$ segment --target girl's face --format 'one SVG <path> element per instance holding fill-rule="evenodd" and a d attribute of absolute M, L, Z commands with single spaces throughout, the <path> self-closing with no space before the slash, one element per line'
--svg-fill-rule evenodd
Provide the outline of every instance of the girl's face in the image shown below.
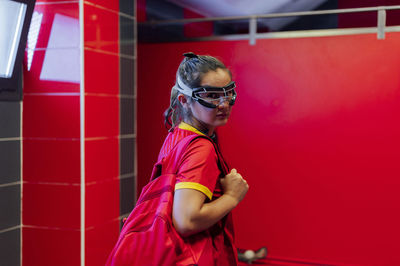
<path fill-rule="evenodd" d="M 198 126 L 205 126 L 209 129 L 209 134 L 212 134 L 215 128 L 215 127 L 225 125 L 229 118 L 231 111 L 232 106 L 230 106 L 228 101 L 223 101 L 215 108 L 208 108 L 202 105 L 196 101 L 191 101 L 190 108 L 193 116 L 201 125 Z M 203 77 L 200 85 L 202 86 L 223 87 L 227 85 L 231 82 L 231 78 L 228 72 L 225 70 L 219 68 L 215 71 L 210 71 L 206 73 Z"/>

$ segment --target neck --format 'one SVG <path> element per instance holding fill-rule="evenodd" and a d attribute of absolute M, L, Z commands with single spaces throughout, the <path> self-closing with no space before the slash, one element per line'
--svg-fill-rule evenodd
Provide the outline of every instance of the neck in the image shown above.
<path fill-rule="evenodd" d="M 215 127 L 213 127 L 202 122 L 193 117 L 192 117 L 188 119 L 184 119 L 184 122 L 192 126 L 201 132 L 208 136 L 212 136 L 214 133 Z"/>

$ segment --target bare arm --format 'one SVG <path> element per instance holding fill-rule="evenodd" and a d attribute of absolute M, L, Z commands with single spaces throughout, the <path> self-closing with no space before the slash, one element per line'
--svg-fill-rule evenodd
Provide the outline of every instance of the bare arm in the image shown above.
<path fill-rule="evenodd" d="M 184 236 L 188 236 L 207 229 L 219 221 L 233 209 L 244 197 L 247 192 L 248 188 L 247 182 L 243 179 L 241 175 L 237 173 L 235 169 L 234 169 L 224 178 L 220 180 L 225 193 L 219 198 L 211 202 L 205 203 L 206 196 L 202 192 L 192 189 L 180 189 L 175 191 L 173 210 L 173 222 L 175 227 L 180 234 Z"/>

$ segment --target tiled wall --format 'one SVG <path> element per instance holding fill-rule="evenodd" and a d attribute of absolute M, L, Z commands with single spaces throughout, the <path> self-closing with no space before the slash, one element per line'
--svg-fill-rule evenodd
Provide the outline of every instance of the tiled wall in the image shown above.
<path fill-rule="evenodd" d="M 84 116 L 85 124 L 85 184 L 86 188 L 85 221 L 85 261 L 87 265 L 103 265 L 111 248 L 119 229 L 119 166 L 119 150 L 118 146 L 119 126 L 119 85 L 118 30 L 118 2 L 113 1 L 100 3 L 96 3 L 92 2 L 85 2 L 84 13 L 85 79 L 84 87 L 85 93 L 85 112 Z M 101 9 L 96 4 L 103 4 Z"/>
<path fill-rule="evenodd" d="M 23 232 L 22 237 L 23 265 L 103 265 L 118 236 L 121 219 L 132 209 L 135 199 L 135 112 L 136 95 L 134 74 L 136 61 L 135 50 L 135 32 L 134 1 L 97 1 L 37 1 L 35 8 L 39 35 L 35 45 L 28 46 L 24 72 L 23 153 Z M 83 14 L 83 28 L 81 24 L 80 14 Z"/>
<path fill-rule="evenodd" d="M 120 58 L 120 147 L 120 217 L 123 218 L 129 214 L 135 204 L 136 196 L 136 182 L 137 168 L 135 164 L 136 160 L 135 156 L 136 152 L 136 80 L 136 61 L 137 57 L 136 52 L 137 35 L 136 30 L 135 1 L 120 0 Z"/>
<path fill-rule="evenodd" d="M 20 109 L 21 103 L 17 101 L 9 102 L 0 101 L 0 265 L 19 265 L 20 261 L 20 232 L 21 228 L 20 213 L 21 187 L 20 176 L 21 178 L 20 153 L 21 142 L 20 133 Z"/>
<path fill-rule="evenodd" d="M 36 27 L 37 36 L 36 47 L 34 43 L 35 38 L 31 35 L 26 52 L 26 60 L 24 66 L 23 135 L 23 184 L 22 219 L 23 223 L 22 240 L 22 265 L 80 265 L 80 241 L 81 174 L 80 151 L 80 96 L 81 82 L 79 6 L 78 1 L 49 2 L 37 1 L 32 21 L 30 35 Z"/>
<path fill-rule="evenodd" d="M 134 88 L 135 80 L 134 74 L 135 58 L 135 35 L 134 2 L 121 1 L 120 3 L 113 1 L 93 1 L 85 3 L 84 9 L 85 25 L 84 30 L 85 34 L 85 143 L 86 221 L 86 265 L 103 265 L 116 240 L 119 230 L 121 219 L 129 213 L 133 206 L 135 199 L 135 167 L 134 160 L 136 135 L 134 126 L 135 92 Z"/>

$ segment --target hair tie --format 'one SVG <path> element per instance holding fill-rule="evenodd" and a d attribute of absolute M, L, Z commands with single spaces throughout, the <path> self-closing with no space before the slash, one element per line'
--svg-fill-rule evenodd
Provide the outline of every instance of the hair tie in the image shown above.
<path fill-rule="evenodd" d="M 186 52 L 188 53 L 184 53 L 183 56 L 190 58 L 198 58 L 200 57 L 192 52 Z"/>

